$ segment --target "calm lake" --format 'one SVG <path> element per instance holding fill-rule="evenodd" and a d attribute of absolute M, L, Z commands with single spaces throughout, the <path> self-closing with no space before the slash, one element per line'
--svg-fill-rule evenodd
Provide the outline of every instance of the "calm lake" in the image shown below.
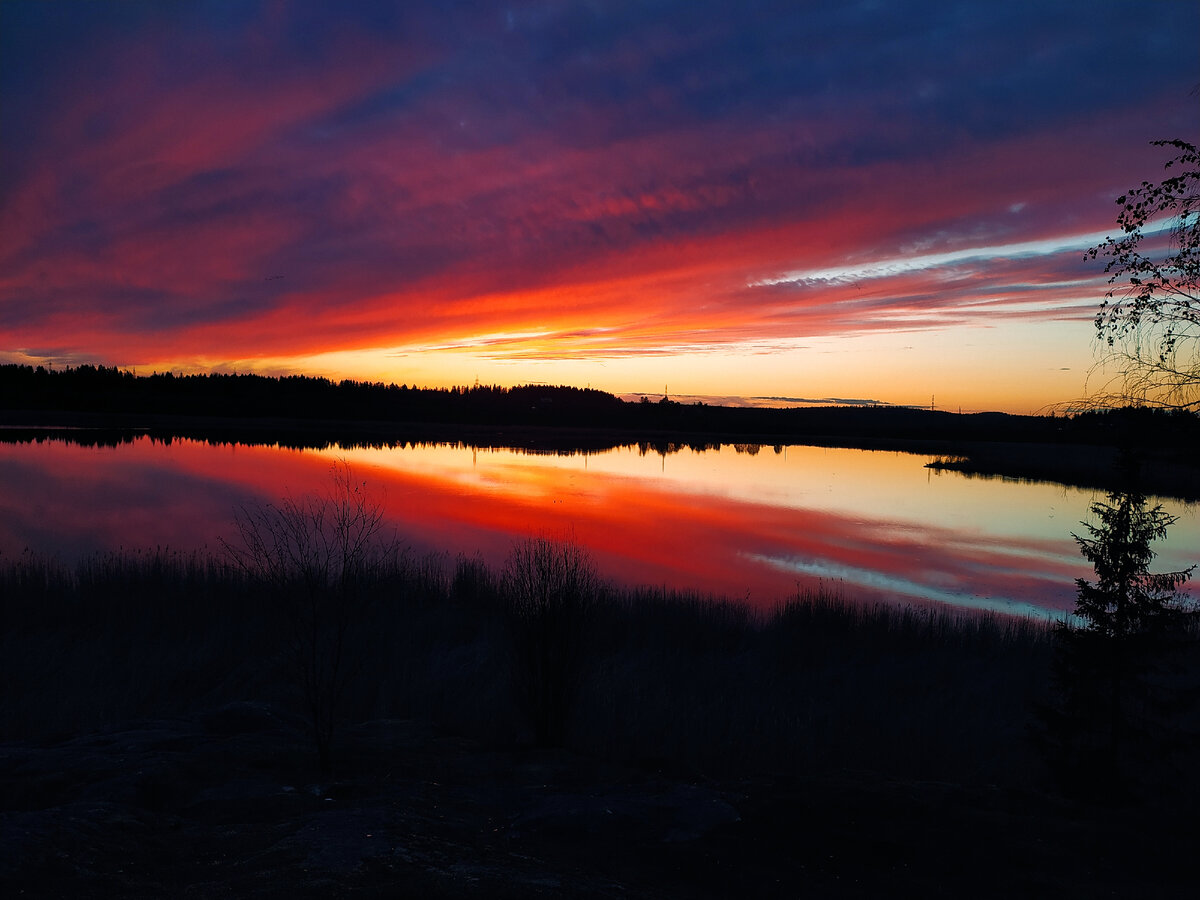
<path fill-rule="evenodd" d="M 723 445 L 719 450 L 663 452 L 626 447 L 601 452 L 548 454 L 447 445 L 309 450 L 177 440 L 166 443 L 142 437 L 115 447 L 91 447 L 61 440 L 0 444 L 0 554 L 10 557 L 28 548 L 69 562 L 96 551 L 160 548 L 219 550 L 221 537 L 233 537 L 235 509 L 330 489 L 330 468 L 343 459 L 387 509 L 389 528 L 418 552 L 481 554 L 488 563 L 500 563 L 515 540 L 535 533 L 570 537 L 588 547 L 606 577 L 624 584 L 662 585 L 731 597 L 765 607 L 821 581 L 852 598 L 921 602 L 1035 615 L 1072 608 L 1075 578 L 1092 574 L 1071 537 L 1102 492 L 932 472 L 924 467 L 930 457 L 905 453 L 799 446 Z M 1160 545 L 1155 570 L 1182 568 L 1200 558 L 1198 505 L 1162 500 L 1179 521 Z"/>

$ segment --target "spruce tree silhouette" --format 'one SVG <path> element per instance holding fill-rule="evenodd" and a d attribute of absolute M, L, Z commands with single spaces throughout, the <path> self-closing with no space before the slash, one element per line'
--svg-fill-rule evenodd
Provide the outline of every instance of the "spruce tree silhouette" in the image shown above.
<path fill-rule="evenodd" d="M 1173 652 L 1189 637 L 1188 619 L 1196 614 L 1192 602 L 1178 590 L 1196 568 L 1152 574 L 1149 567 L 1156 555 L 1150 544 L 1163 538 L 1176 519 L 1159 505 L 1151 506 L 1138 485 L 1138 462 L 1127 452 L 1120 460 L 1121 487 L 1090 507 L 1096 521 L 1083 523 L 1087 535 L 1072 534 L 1083 556 L 1094 566 L 1096 580 L 1078 579 L 1075 621 L 1060 621 L 1055 628 L 1054 705 L 1039 709 L 1038 741 L 1062 787 L 1071 793 L 1103 800 L 1127 800 L 1142 781 L 1144 768 L 1159 760 L 1172 736 L 1170 722 L 1180 699 L 1163 676 Z"/>

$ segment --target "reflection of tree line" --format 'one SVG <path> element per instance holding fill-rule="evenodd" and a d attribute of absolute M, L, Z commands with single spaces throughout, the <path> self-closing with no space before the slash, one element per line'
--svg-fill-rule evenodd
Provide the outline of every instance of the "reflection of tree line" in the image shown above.
<path fill-rule="evenodd" d="M 397 449 L 440 448 L 470 450 L 504 451 L 529 456 L 556 456 L 563 457 L 598 455 L 618 448 L 635 448 L 640 456 L 654 455 L 667 456 L 688 450 L 696 453 L 715 452 L 728 448 L 739 454 L 757 455 L 765 446 L 754 443 L 724 443 L 716 441 L 650 441 L 592 440 L 584 442 L 579 438 L 569 438 L 563 443 L 557 443 L 551 438 L 538 438 L 536 444 L 492 440 L 438 439 L 399 439 L 359 438 L 343 436 L 323 438 L 307 432 L 295 435 L 257 436 L 240 431 L 224 433 L 182 430 L 75 428 L 0 428 L 0 443 L 34 443 L 61 442 L 86 447 L 116 448 L 142 440 L 168 446 L 176 441 L 185 440 L 215 446 L 266 446 L 297 450 L 360 449 Z M 783 444 L 774 444 L 771 448 L 776 455 L 783 452 Z"/>

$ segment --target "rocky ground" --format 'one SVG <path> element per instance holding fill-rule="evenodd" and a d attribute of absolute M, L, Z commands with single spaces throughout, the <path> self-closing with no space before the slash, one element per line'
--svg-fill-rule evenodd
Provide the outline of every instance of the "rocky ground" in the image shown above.
<path fill-rule="evenodd" d="M 57 741 L 0 745 L 0 895 L 8 897 L 329 897 L 343 896 L 661 898 L 667 897 L 1191 897 L 1190 824 L 1181 826 L 1159 809 L 1098 810 L 1037 793 L 924 782 L 898 782 L 862 774 L 714 783 L 697 774 L 618 766 L 562 751 L 489 748 L 406 721 L 370 722 L 343 731 L 338 778 L 317 780 L 300 724 L 266 705 L 234 704 L 191 720 L 156 720 Z"/>

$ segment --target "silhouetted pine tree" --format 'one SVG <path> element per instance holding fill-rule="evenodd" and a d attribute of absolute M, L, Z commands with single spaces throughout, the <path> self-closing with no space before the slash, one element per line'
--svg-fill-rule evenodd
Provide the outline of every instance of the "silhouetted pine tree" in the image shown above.
<path fill-rule="evenodd" d="M 1136 464 L 1127 458 L 1122 463 L 1125 487 L 1090 507 L 1096 522 L 1083 522 L 1088 536 L 1072 535 L 1095 571 L 1096 580 L 1077 579 L 1076 621 L 1057 624 L 1054 669 L 1055 704 L 1039 710 L 1038 740 L 1062 785 L 1072 792 L 1107 800 L 1127 797 L 1142 779 L 1147 766 L 1158 767 L 1179 749 L 1171 745 L 1180 737 L 1172 722 L 1192 699 L 1170 669 L 1190 637 L 1189 619 L 1196 613 L 1189 599 L 1177 591 L 1196 567 L 1161 574 L 1148 571 L 1156 553 L 1150 548 L 1177 519 L 1157 505 L 1150 507 L 1137 485 Z"/>

